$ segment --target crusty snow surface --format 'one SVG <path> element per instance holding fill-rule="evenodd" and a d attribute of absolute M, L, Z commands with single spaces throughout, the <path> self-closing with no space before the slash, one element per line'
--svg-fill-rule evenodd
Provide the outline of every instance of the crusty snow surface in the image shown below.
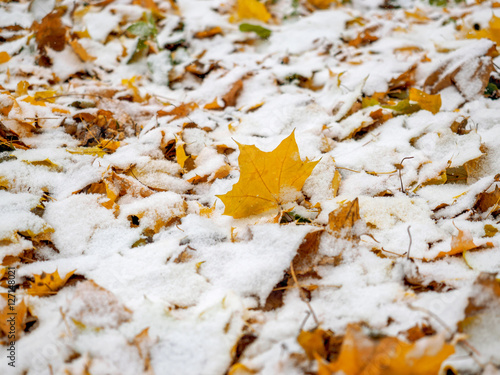
<path fill-rule="evenodd" d="M 142 374 L 149 359 L 151 374 L 224 374 L 232 363 L 234 346 L 245 332 L 257 337 L 238 360 L 258 374 L 300 374 L 315 370 L 314 362 L 296 363 L 292 355 L 303 352 L 296 339 L 300 329 L 315 328 L 307 306 L 290 280 L 281 308 L 263 309 L 269 295 L 284 278 L 306 234 L 328 223 L 328 214 L 344 202 L 358 198 L 361 219 L 355 230 L 360 242 L 349 241 L 325 230 L 317 254 L 341 260 L 315 266 L 315 277 L 301 277 L 301 284 L 314 285 L 309 302 L 322 327 L 341 335 L 349 323 L 363 323 L 375 332 L 400 337 L 414 325 L 424 324 L 451 337 L 464 317 L 469 298 L 477 292 L 473 284 L 481 272 L 500 273 L 499 233 L 487 239 L 484 227 L 488 224 L 500 229 L 497 216 L 472 212 L 479 193 L 493 189 L 500 169 L 500 102 L 476 93 L 478 84 L 464 67 L 455 84 L 441 91 L 442 107 L 436 115 L 424 109 L 408 115 L 399 115 L 352 138 L 379 105 L 347 113 L 360 98 L 389 90 L 390 81 L 416 66 L 414 87 L 422 89 L 426 77 L 444 61 L 467 65 L 466 57 L 481 58 L 494 44 L 486 39 L 467 39 L 457 28 L 487 27 L 492 15 L 499 11 L 488 1 L 478 4 L 471 0 L 445 9 L 420 1 L 399 1 L 400 9 L 380 9 L 382 1 L 354 0 L 349 4 L 313 11 L 301 1 L 295 10 L 291 1 L 279 0 L 268 7 L 274 18 L 267 24 L 248 19 L 273 31 L 266 41 L 238 30 L 238 23 L 230 23 L 233 2 L 217 0 L 179 0 L 176 12 L 167 0 L 156 3 L 166 16 L 157 22 L 159 51 L 127 64 L 138 39 L 121 34 L 149 10 L 126 0 L 116 0 L 104 6 L 94 6 L 80 18 L 67 13 L 61 20 L 73 31 L 88 30 L 90 37 L 79 41 L 95 61 L 82 62 L 68 45 L 61 51 L 47 50 L 53 66 L 38 67 L 36 43 L 28 28 L 58 5 L 80 10 L 84 2 L 37 0 L 0 4 L 0 26 L 3 38 L 19 32 L 23 37 L 0 44 L 12 59 L 0 65 L 1 103 L 7 103 L 20 80 L 30 83 L 29 94 L 52 88 L 62 95 L 42 108 L 19 100 L 20 108 L 1 119 L 5 126 L 14 128 L 17 120 L 39 117 L 39 131 L 20 136 L 29 149 L 0 152 L 0 177 L 9 184 L 0 194 L 0 258 L 33 248 L 32 240 L 15 233 L 51 228 L 51 246 L 38 246 L 36 262 L 15 262 L 17 284 L 36 274 L 74 271 L 85 278 L 48 297 L 28 296 L 24 288 L 17 289 L 39 321 L 17 341 L 16 369 L 10 368 L 3 352 L 0 358 L 0 374 Z M 302 190 L 309 203 L 288 204 L 296 214 L 312 219 L 310 224 L 272 224 L 273 215 L 236 219 L 223 214 L 224 206 L 216 196 L 226 193 L 239 178 L 237 144 L 252 144 L 267 152 L 273 149 L 294 130 L 302 159 L 321 160 Z M 129 129 L 116 152 L 100 156 L 72 152 L 81 142 L 66 132 L 78 112 L 96 113 L 99 108 L 110 111 Z M 470 331 L 469 342 L 479 354 L 474 358 L 460 348 L 445 363 L 465 374 L 494 373 L 500 364 L 500 327 L 498 309 Z M 101 204 L 108 199 L 102 194 L 77 193 L 113 171 L 135 182 L 125 171 L 135 167 L 138 189 L 154 188 L 149 196 L 123 194 L 111 210 Z M 184 174 L 175 158 L 167 159 L 160 146 L 177 138 L 186 143 L 186 153 L 197 157 L 194 169 Z M 468 231 L 477 245 L 485 244 L 484 249 L 433 260 L 442 251 L 447 251 L 458 230 Z M 447 168 L 461 167 L 472 160 L 474 165 L 465 183 L 426 184 Z M 234 105 L 218 111 L 203 106 L 223 97 L 240 78 L 244 86 Z M 187 117 L 156 116 L 157 111 L 193 101 L 199 105 Z M 416 268 L 424 284 L 445 285 L 438 290 L 413 291 L 403 280 Z M 178 216 L 179 220 L 140 243 L 146 225 Z M 362 29 L 372 27 L 379 40 L 357 47 L 347 45 Z M 219 66 L 202 79 L 183 70 L 193 61 Z M 195 184 L 188 182 L 193 176 L 210 176 L 227 163 L 232 167 L 229 176 Z M 145 102 L 126 101 L 134 94 L 121 80 L 133 78 Z M 198 40 L 193 34 L 218 25 L 224 34 Z M 46 191 L 51 195 L 41 216 L 32 212 Z M 332 193 L 331 182 L 336 167 L 342 177 L 337 197 Z M 293 75 L 311 78 L 316 90 L 300 86 Z M 97 107 L 82 110 L 69 105 L 77 100 L 94 102 Z M 467 131 L 457 135 L 450 126 L 465 119 Z M 200 215 L 200 208 L 216 204 L 212 217 Z M 148 339 L 134 345 L 134 338 L 148 327 Z M 139 225 L 131 225 L 130 215 L 143 215 Z M 236 150 L 231 153 L 217 153 L 220 144 Z M 174 53 L 162 47 L 182 41 Z M 48 159 L 59 168 L 32 163 Z M 400 178 L 396 167 L 404 157 L 413 157 L 404 161 Z M 404 12 L 425 14 L 425 21 Z M 411 231 L 411 263 L 407 258 Z M 52 111 L 54 107 L 67 109 L 70 113 Z M 21 31 L 5 28 L 20 24 Z M 105 89 L 117 90 L 106 98 Z M 348 22 L 359 17 L 363 24 Z"/>

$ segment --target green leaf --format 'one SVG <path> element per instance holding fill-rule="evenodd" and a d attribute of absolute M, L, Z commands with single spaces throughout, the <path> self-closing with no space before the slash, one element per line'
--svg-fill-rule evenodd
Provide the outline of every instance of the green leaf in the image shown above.
<path fill-rule="evenodd" d="M 239 30 L 243 32 L 255 32 L 260 38 L 265 39 L 269 38 L 271 34 L 271 30 L 265 28 L 258 25 L 254 25 L 246 23 L 243 23 L 239 25 Z"/>
<path fill-rule="evenodd" d="M 381 106 L 384 108 L 390 109 L 396 112 L 398 112 L 398 114 L 410 114 L 418 111 L 422 108 L 417 104 L 411 104 L 409 100 L 405 99 L 397 103 L 396 105 L 392 106 Z"/>
<path fill-rule="evenodd" d="M 126 31 L 132 34 L 141 38 L 142 39 L 148 39 L 148 38 L 156 35 L 157 34 L 157 30 L 154 24 L 149 23 L 149 22 L 140 21 L 135 23 L 128 27 Z"/>

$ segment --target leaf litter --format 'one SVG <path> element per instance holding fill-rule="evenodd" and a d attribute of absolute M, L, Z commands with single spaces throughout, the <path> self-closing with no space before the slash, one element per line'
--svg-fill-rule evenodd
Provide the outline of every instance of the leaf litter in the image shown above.
<path fill-rule="evenodd" d="M 500 368 L 498 320 L 500 259 L 499 114 L 500 78 L 497 72 L 500 10 L 496 1 L 358 0 L 199 1 L 109 0 L 94 3 L 4 1 L 0 29 L 0 280 L 0 340 L 7 345 L 8 267 L 15 268 L 17 366 L 14 370 L 1 361 L 2 374 L 100 373 L 133 374 L 495 374 Z M 41 346 L 57 348 L 58 356 L 46 355 Z"/>

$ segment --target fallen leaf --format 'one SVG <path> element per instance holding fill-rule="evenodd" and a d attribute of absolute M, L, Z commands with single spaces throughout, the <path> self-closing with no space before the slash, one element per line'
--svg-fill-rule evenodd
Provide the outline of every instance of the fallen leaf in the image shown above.
<path fill-rule="evenodd" d="M 364 333 L 359 325 L 350 324 L 347 328 L 338 359 L 334 362 L 328 364 L 318 358 L 319 366 L 318 375 L 330 375 L 341 371 L 346 375 L 399 375 L 403 374 L 424 375 L 437 374 L 443 362 L 455 352 L 454 346 L 445 342 L 443 334 L 423 338 L 413 343 L 407 343 L 395 337 L 387 337 L 380 339 L 374 339 Z"/>
<path fill-rule="evenodd" d="M 74 39 L 69 42 L 70 45 L 81 60 L 85 62 L 91 62 L 96 60 L 96 57 L 89 55 L 83 46 L 79 43 L 77 39 Z"/>
<path fill-rule="evenodd" d="M 58 8 L 45 16 L 40 22 L 36 21 L 33 22 L 32 29 L 34 33 L 36 42 L 40 53 L 39 63 L 44 66 L 52 66 L 51 62 L 46 53 L 46 47 L 50 48 L 56 51 L 61 51 L 65 49 L 67 27 L 62 23 L 61 18 L 64 12 L 63 8 Z"/>
<path fill-rule="evenodd" d="M 30 295 L 41 296 L 53 295 L 57 293 L 66 283 L 76 270 L 72 271 L 68 273 L 62 279 L 60 276 L 57 269 L 52 273 L 47 275 L 44 271 L 39 275 L 34 275 L 34 281 L 30 283 L 30 289 L 26 292 Z"/>
<path fill-rule="evenodd" d="M 20 303 L 14 304 L 9 304 L 12 302 L 12 298 L 7 295 L 6 293 L 2 293 L 2 295 L 6 300 L 7 304 L 0 313 L 0 330 L 3 334 L 9 338 L 9 341 L 15 341 L 19 339 L 23 331 L 24 331 L 26 319 L 28 314 L 28 308 L 23 298 Z M 11 321 L 15 324 L 11 326 Z M 10 337 L 11 334 L 14 337 Z M 11 318 L 14 317 L 14 320 Z"/>
<path fill-rule="evenodd" d="M 302 161 L 299 152 L 293 131 L 290 136 L 283 140 L 277 148 L 270 152 L 263 152 L 253 145 L 244 145 L 237 143 L 240 151 L 238 160 L 240 168 L 240 178 L 228 193 L 218 196 L 225 205 L 224 214 L 236 218 L 240 218 L 258 214 L 274 209 L 278 209 L 281 204 L 292 201 L 296 198 L 305 182 L 318 162 Z"/>
<path fill-rule="evenodd" d="M 484 28 L 480 30 L 470 30 L 467 34 L 467 38 L 479 39 L 486 38 L 491 40 L 498 45 L 500 44 L 500 17 L 498 17 L 493 14 L 490 20 L 489 19 L 488 27 Z"/>
<path fill-rule="evenodd" d="M 243 32 L 255 32 L 260 38 L 265 39 L 269 38 L 271 35 L 271 30 L 268 29 L 258 25 L 254 25 L 247 23 L 243 23 L 239 25 L 239 30 Z"/>
<path fill-rule="evenodd" d="M 132 90 L 133 94 L 133 101 L 139 103 L 146 101 L 149 97 L 148 93 L 144 96 L 141 96 L 139 89 L 136 85 L 135 83 L 138 78 L 141 78 L 137 76 L 133 76 L 132 78 L 128 79 L 122 79 L 121 83 L 122 85 L 127 87 Z"/>
<path fill-rule="evenodd" d="M 20 96 L 28 95 L 28 92 L 29 82 L 22 80 L 17 85 L 15 94 L 18 98 Z"/>
<path fill-rule="evenodd" d="M 352 238 L 352 229 L 356 222 L 360 219 L 359 208 L 359 202 L 357 197 L 355 200 L 346 202 L 342 204 L 334 211 L 330 212 L 329 217 L 329 224 L 328 222 L 329 229 L 335 233 L 342 233 L 344 230 L 344 235 L 348 238 Z"/>
<path fill-rule="evenodd" d="M 175 108 L 169 111 L 167 111 L 161 110 L 157 112 L 158 117 L 169 116 L 174 116 L 173 120 L 188 116 L 191 112 L 197 108 L 198 108 L 198 104 L 197 104 L 193 102 L 188 102 L 190 103 L 183 103 L 178 106 L 174 106 Z"/>
<path fill-rule="evenodd" d="M 318 328 L 312 331 L 301 331 L 297 337 L 297 341 L 306 353 L 307 357 L 311 360 L 318 356 L 322 358 L 326 358 L 326 351 L 324 343 L 326 334 L 326 331 Z"/>
<path fill-rule="evenodd" d="M 474 243 L 471 233 L 467 230 L 462 231 L 459 228 L 457 236 L 452 236 L 451 245 L 451 249 L 445 252 L 441 251 L 435 258 L 435 259 L 444 257 L 450 255 L 460 254 L 462 253 L 480 247 Z"/>
<path fill-rule="evenodd" d="M 297 250 L 297 253 L 293 259 L 293 263 L 292 263 L 294 271 L 298 275 L 306 274 L 314 270 L 318 256 L 318 250 L 320 242 L 321 236 L 324 231 L 322 228 L 318 230 L 314 230 L 306 234 L 301 244 Z"/>
<path fill-rule="evenodd" d="M 482 192 L 477 196 L 476 201 L 473 207 L 475 211 L 482 213 L 486 213 L 495 214 L 500 210 L 500 188 L 496 185 L 494 190 L 490 192 Z"/>
<path fill-rule="evenodd" d="M 492 55 L 497 52 L 495 46 L 489 41 L 483 40 L 481 44 L 478 40 L 478 47 L 472 50 L 472 47 L 462 48 L 449 54 L 449 56 L 437 65 L 435 69 L 426 79 L 423 87 L 433 95 L 453 84 L 467 100 L 471 100 L 474 96 L 483 94 L 485 89 L 488 84 L 491 73 L 494 69 L 492 59 Z"/>
<path fill-rule="evenodd" d="M 336 0 L 307 0 L 308 2 L 316 8 L 319 9 L 328 9 L 332 3 L 336 3 L 338 1 Z"/>
<path fill-rule="evenodd" d="M 418 103 L 421 109 L 430 111 L 431 113 L 435 114 L 439 112 L 441 105 L 441 97 L 439 94 L 435 95 L 431 95 L 424 92 L 420 90 L 414 88 L 410 88 L 409 95 L 409 99 Z"/>
<path fill-rule="evenodd" d="M 37 160 L 33 161 L 23 160 L 21 160 L 27 164 L 28 164 L 36 166 L 43 166 L 48 168 L 51 170 L 58 172 L 62 172 L 63 168 L 60 166 L 54 163 L 49 159 L 45 159 L 43 160 Z"/>
<path fill-rule="evenodd" d="M 206 30 L 197 32 L 194 34 L 194 38 L 201 39 L 214 37 L 216 35 L 224 34 L 220 26 L 216 26 Z"/>
<path fill-rule="evenodd" d="M 230 20 L 233 22 L 236 20 L 247 19 L 256 19 L 261 21 L 266 22 L 272 17 L 263 3 L 256 0 L 237 0 L 236 9 L 236 16 L 232 16 Z"/>
<path fill-rule="evenodd" d="M 1 51 L 0 54 L 0 64 L 2 64 L 8 62 L 11 58 L 9 54 L 10 53 L 4 52 L 6 51 Z"/>

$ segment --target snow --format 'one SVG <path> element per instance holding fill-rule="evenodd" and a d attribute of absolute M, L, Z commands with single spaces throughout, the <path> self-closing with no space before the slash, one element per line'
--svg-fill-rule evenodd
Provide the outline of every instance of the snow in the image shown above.
<path fill-rule="evenodd" d="M 500 274 L 499 232 L 487 237 L 485 224 L 500 230 L 497 212 L 479 212 L 475 204 L 482 193 L 495 191 L 500 157 L 500 101 L 484 96 L 477 72 L 500 58 L 485 55 L 495 46 L 491 40 L 466 38 L 475 24 L 487 29 L 493 10 L 492 1 L 462 3 L 443 8 L 430 6 L 427 1 L 401 0 L 399 9 L 381 10 L 382 1 L 355 0 L 318 11 L 307 1 L 265 2 L 274 18 L 268 24 L 251 20 L 273 32 L 267 40 L 239 31 L 237 23 L 229 23 L 233 2 L 188 0 L 155 3 L 164 16 L 155 15 L 158 35 L 149 39 L 143 57 L 131 62 L 138 41 L 125 30 L 151 13 L 146 1 L 117 0 L 105 5 L 74 4 L 69 1 L 34 0 L 30 3 L 2 3 L 0 13 L 1 50 L 12 58 L 0 66 L 0 135 L 9 139 L 11 129 L 28 148 L 0 151 L 0 254 L 3 264 L 16 267 L 17 297 L 24 298 L 37 322 L 17 340 L 18 356 L 14 370 L 1 358 L 0 373 L 37 375 L 70 373 L 133 374 L 149 373 L 218 375 L 230 372 L 238 339 L 249 332 L 257 337 L 236 360 L 258 374 L 291 374 L 316 373 L 315 362 L 300 359 L 304 352 L 296 340 L 300 331 L 317 327 L 309 308 L 313 310 L 321 328 L 342 336 L 348 323 L 361 323 L 372 333 L 404 338 L 408 329 L 424 323 L 449 340 L 460 341 L 461 328 L 478 354 L 481 366 L 457 343 L 457 353 L 444 363 L 464 373 L 493 375 L 500 365 L 498 303 L 474 282 L 484 273 Z M 225 214 L 220 198 L 239 180 L 238 144 L 253 145 L 268 153 L 294 130 L 302 160 L 320 160 L 297 198 L 281 207 L 311 222 L 277 223 L 269 213 L 237 220 Z M 408 85 L 430 93 L 434 85 L 424 87 L 427 77 L 439 69 L 439 79 L 453 74 L 452 84 L 438 91 L 443 103 L 437 114 L 422 110 L 401 115 L 386 107 L 397 103 L 407 88 L 392 91 L 386 102 L 361 108 L 362 99 L 393 89 L 393 80 L 415 68 L 415 82 Z M 38 60 L 39 49 L 29 27 L 57 6 L 69 7 L 62 19 L 70 34 L 87 30 L 90 36 L 77 41 L 96 60 L 84 62 L 68 44 L 61 52 L 44 47 L 53 64 L 46 68 Z M 119 147 L 100 156 L 81 152 L 82 132 L 93 145 L 102 126 L 74 120 L 77 113 L 97 114 L 98 110 L 112 111 L 118 130 L 105 141 L 120 140 Z M 316 257 L 309 273 L 295 275 L 311 297 L 306 305 L 293 278 L 291 266 L 308 233 L 322 228 Z M 73 270 L 80 277 L 49 297 L 30 296 L 25 287 L 33 276 L 57 270 L 62 277 Z M 351 241 L 329 230 L 329 213 L 358 197 L 360 220 L 354 227 Z M 459 230 L 469 232 L 479 248 L 435 260 L 438 253 L 449 251 Z M 243 85 L 234 105 L 211 111 L 203 106 L 223 98 L 240 79 Z M 467 171 L 467 178 L 459 183 L 436 181 L 452 167 Z M 192 101 L 199 106 L 183 116 L 157 116 L 158 110 L 169 111 Z M 23 100 L 45 90 L 56 90 L 56 97 L 41 106 Z M 176 160 L 175 147 L 183 144 L 194 165 L 183 168 Z M 368 27 L 377 40 L 362 45 L 348 44 Z M 267 309 L 269 295 L 279 286 L 283 291 L 283 305 Z M 487 304 L 469 323 L 469 305 L 474 298 Z M 198 39 L 194 34 L 220 25 L 222 34 Z M 394 117 L 376 124 L 370 115 L 379 110 Z M 192 64 L 212 71 L 202 76 L 185 71 Z M 144 101 L 133 101 L 135 90 L 121 82 L 132 79 Z M 20 81 L 28 81 L 28 95 L 19 96 L 15 89 Z M 425 349 L 422 341 L 418 350 L 439 350 L 440 335 Z M 338 172 L 341 178 L 337 195 L 332 190 L 332 181 Z M 215 172 L 228 165 L 229 176 L 216 179 Z M 420 20 L 404 12 L 422 12 L 429 20 Z M 465 120 L 466 128 L 455 132 L 452 125 Z M 149 335 L 139 343 L 139 334 L 147 327 Z M 92 184 L 108 190 L 89 193 Z M 75 108 L 83 102 L 93 103 L 93 108 Z M 110 204 L 109 192 L 120 195 Z M 64 131 L 74 125 L 77 135 Z M 196 176 L 210 178 L 201 183 Z"/>

